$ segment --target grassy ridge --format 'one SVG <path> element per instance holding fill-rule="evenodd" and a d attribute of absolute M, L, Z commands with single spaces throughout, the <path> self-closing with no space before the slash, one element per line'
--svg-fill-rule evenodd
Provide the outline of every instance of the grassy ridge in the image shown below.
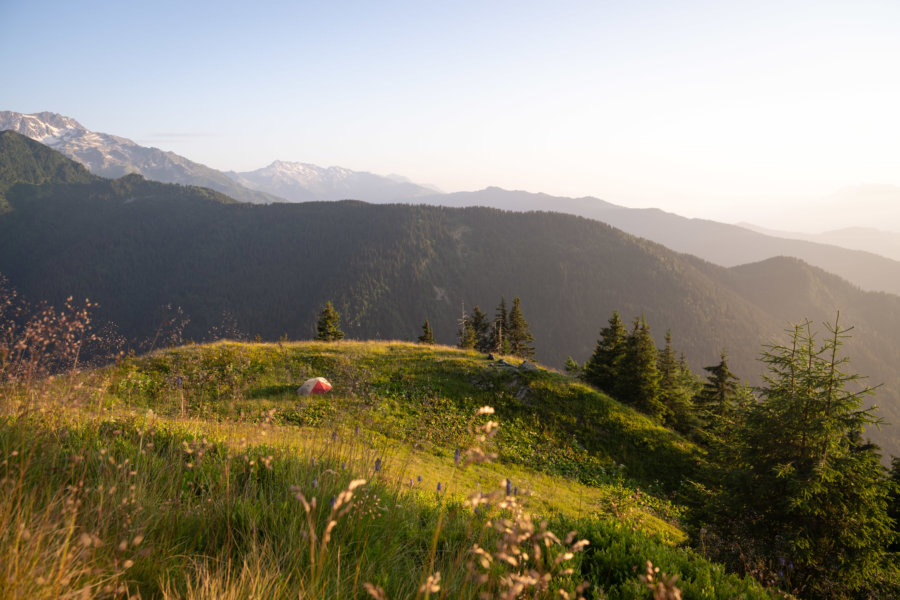
<path fill-rule="evenodd" d="M 227 343 L 186 347 L 122 363 L 112 374 L 111 389 L 127 404 L 174 414 L 184 409 L 194 414 L 233 418 L 242 414 L 254 419 L 274 407 L 279 422 L 313 426 L 347 415 L 387 436 L 428 448 L 439 454 L 459 446 L 466 432 L 466 423 L 477 406 L 492 405 L 505 425 L 499 436 L 500 460 L 595 485 L 628 479 L 658 491 L 675 492 L 686 478 L 697 478 L 702 458 L 697 448 L 672 432 L 602 394 L 563 375 L 546 370 L 528 371 L 500 366 L 480 354 L 443 346 L 429 347 L 407 343 L 343 342 L 334 344 L 302 343 L 284 344 L 249 344 Z M 295 390 L 307 377 L 326 376 L 335 386 L 330 396 L 298 400 Z M 164 403 L 177 398 L 178 405 Z"/>
<path fill-rule="evenodd" d="M 659 449 L 692 465 L 696 450 L 629 415 L 629 411 L 555 373 L 510 371 L 489 366 L 481 356 L 445 348 L 350 342 L 337 344 L 221 344 L 187 347 L 126 360 L 119 365 L 73 378 L 65 376 L 24 389 L 4 389 L 0 435 L 0 597 L 100 597 L 239 598 L 254 597 L 367 598 L 376 585 L 388 598 L 501 596 L 512 577 L 531 572 L 546 575 L 547 591 L 522 592 L 533 598 L 574 589 L 585 579 L 612 598 L 648 598 L 647 586 L 638 579 L 648 559 L 668 574 L 680 574 L 684 598 L 769 597 L 757 585 L 734 577 L 676 545 L 678 508 L 661 496 L 666 484 L 655 466 L 640 469 L 618 463 Z M 552 532 L 579 531 L 591 544 L 564 560 L 568 541 L 554 542 L 528 513 L 545 514 Z M 546 538 L 546 553 L 511 566 L 498 559 L 514 532 L 521 549 Z M 294 387 L 312 374 L 329 376 L 336 385 L 333 396 L 298 399 Z M 453 456 L 477 445 L 499 453 L 499 460 L 462 467 Z M 569 478 L 560 475 L 572 466 L 561 458 L 528 464 L 544 448 L 553 456 L 589 457 L 592 462 Z M 473 422 L 471 409 L 490 397 L 498 414 Z M 580 405 L 604 401 L 581 423 L 563 417 Z M 476 437 L 488 418 L 497 418 L 500 432 L 481 443 Z M 364 479 L 343 507 L 331 504 L 359 478 Z M 487 569 L 473 561 L 475 545 L 492 558 Z M 595 438 L 579 432 L 603 423 L 610 422 Z M 438 572 L 437 592 L 419 591 Z M 499 486 L 507 479 L 520 490 L 510 496 Z M 556 405 L 547 402 L 554 390 L 562 395 Z M 539 450 L 524 449 L 540 436 Z M 551 453 L 557 440 L 569 445 Z M 633 484 L 645 480 L 647 492 Z"/>

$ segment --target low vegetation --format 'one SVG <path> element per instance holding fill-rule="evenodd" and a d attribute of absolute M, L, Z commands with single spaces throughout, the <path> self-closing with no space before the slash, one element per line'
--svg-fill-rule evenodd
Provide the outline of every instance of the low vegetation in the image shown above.
<path fill-rule="evenodd" d="M 560 374 L 500 367 L 478 354 L 437 346 L 368 342 L 249 344 L 222 342 L 125 358 L 106 368 L 4 385 L 0 425 L 0 594 L 4 597 L 179 597 L 202 598 L 291 597 L 423 598 L 530 597 L 770 597 L 758 584 L 729 574 L 683 546 L 682 509 L 676 502 L 679 484 L 666 470 L 701 468 L 702 457 L 696 447 L 631 410 Z M 335 385 L 330 396 L 297 397 L 295 388 L 313 374 L 329 377 Z M 586 415 L 581 423 L 573 415 L 577 406 Z"/>

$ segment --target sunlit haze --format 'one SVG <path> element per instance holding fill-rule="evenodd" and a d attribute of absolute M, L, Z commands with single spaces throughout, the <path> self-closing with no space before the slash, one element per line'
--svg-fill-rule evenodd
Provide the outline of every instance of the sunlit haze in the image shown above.
<path fill-rule="evenodd" d="M 51 110 L 74 118 L 87 127 L 174 152 L 220 170 L 252 171 L 277 159 L 403 176 L 448 192 L 495 186 L 569 196 L 594 196 L 625 206 L 656 207 L 683 215 L 797 231 L 818 231 L 857 224 L 900 232 L 900 4 L 894 1 L 618 2 L 211 2 L 57 2 L 6 0 L 0 4 L 0 109 L 28 113 Z"/>

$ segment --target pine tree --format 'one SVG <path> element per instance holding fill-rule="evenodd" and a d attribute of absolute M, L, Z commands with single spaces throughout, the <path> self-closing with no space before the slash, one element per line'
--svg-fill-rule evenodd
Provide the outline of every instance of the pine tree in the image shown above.
<path fill-rule="evenodd" d="M 474 346 L 478 351 L 487 353 L 491 351 L 492 347 L 491 332 L 491 324 L 486 313 L 485 313 L 476 305 L 473 309 L 470 317 L 470 321 L 475 338 L 475 342 Z"/>
<path fill-rule="evenodd" d="M 330 341 L 339 340 L 344 338 L 344 333 L 339 327 L 340 316 L 329 300 L 324 309 L 320 312 L 317 322 L 317 331 L 316 340 L 325 341 Z"/>
<path fill-rule="evenodd" d="M 620 318 L 618 311 L 614 311 L 608 322 L 608 326 L 602 329 L 593 354 L 583 366 L 582 378 L 588 383 L 609 394 L 614 393 L 615 384 L 618 374 L 619 365 L 624 354 L 627 332 Z"/>
<path fill-rule="evenodd" d="M 423 326 L 423 334 L 417 338 L 419 342 L 425 344 L 433 345 L 435 342 L 432 329 L 428 320 L 426 319 Z"/>
<path fill-rule="evenodd" d="M 792 328 L 789 344 L 768 346 L 761 358 L 768 370 L 759 402 L 751 405 L 735 440 L 740 443 L 715 524 L 722 538 L 739 542 L 740 564 L 774 565 L 772 575 L 782 579 L 777 583 L 796 588 L 803 598 L 870 597 L 869 591 L 881 575 L 885 549 L 893 534 L 887 511 L 890 484 L 884 476 L 877 447 L 862 441 L 865 426 L 879 422 L 872 409 L 861 409 L 862 398 L 873 391 L 868 387 L 857 387 L 859 377 L 845 373 L 846 357 L 839 357 L 839 349 L 851 329 L 841 329 L 837 318 L 824 345 L 818 346 L 808 322 Z"/>
<path fill-rule="evenodd" d="M 521 309 L 519 296 L 514 297 L 513 306 L 508 315 L 508 336 L 511 353 L 516 356 L 523 358 L 529 358 L 535 356 L 534 338 L 530 332 L 529 325 L 525 319 Z"/>
<path fill-rule="evenodd" d="M 657 351 L 644 316 L 635 320 L 632 331 L 626 339 L 624 353 L 620 361 L 618 377 L 615 386 L 614 395 L 620 401 L 633 406 L 644 413 L 658 419 L 664 418 L 669 413 L 659 398 L 659 374 L 656 363 Z"/>
<path fill-rule="evenodd" d="M 582 370 L 581 366 L 570 356 L 568 356 L 564 364 L 564 369 L 567 374 L 573 377 L 580 377 Z"/>
<path fill-rule="evenodd" d="M 730 423 L 739 393 L 739 379 L 728 367 L 726 350 L 722 349 L 720 362 L 716 365 L 703 368 L 710 374 L 695 400 L 695 405 L 700 419 L 706 426 L 714 429 L 726 426 Z"/>

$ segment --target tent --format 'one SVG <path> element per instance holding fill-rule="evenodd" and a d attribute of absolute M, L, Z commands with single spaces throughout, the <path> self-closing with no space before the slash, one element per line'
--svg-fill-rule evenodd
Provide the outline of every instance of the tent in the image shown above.
<path fill-rule="evenodd" d="M 307 380 L 296 392 L 301 395 L 318 394 L 327 393 L 332 387 L 331 383 L 326 379 L 322 377 L 317 377 Z"/>

